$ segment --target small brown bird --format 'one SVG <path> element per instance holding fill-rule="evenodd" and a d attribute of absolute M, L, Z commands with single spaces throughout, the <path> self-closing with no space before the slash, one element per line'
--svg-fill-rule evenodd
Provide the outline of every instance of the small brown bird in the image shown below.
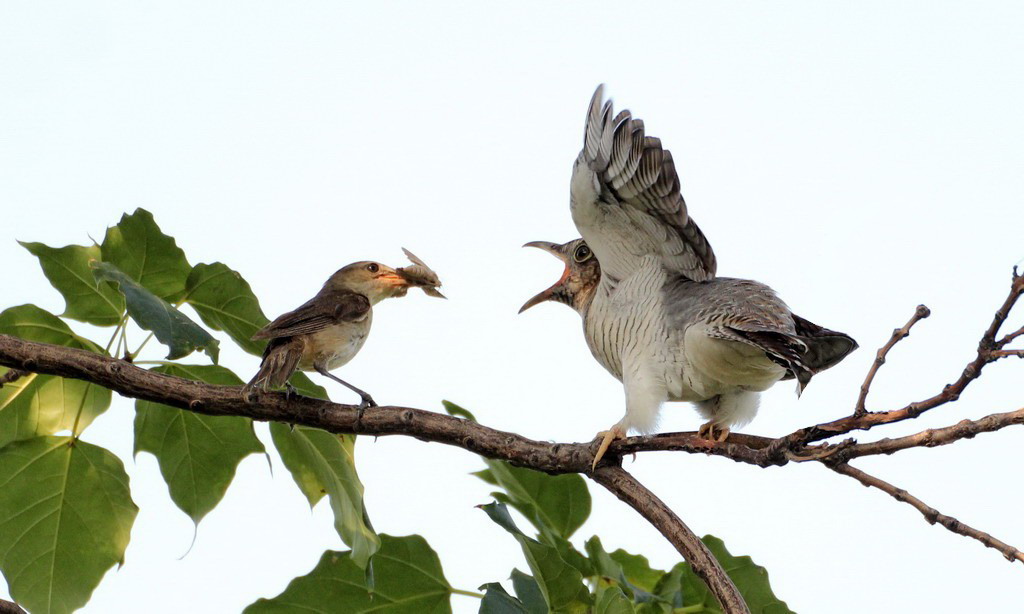
<path fill-rule="evenodd" d="M 291 391 L 288 380 L 296 370 L 314 371 L 343 385 L 360 395 L 362 408 L 377 405 L 369 394 L 328 372 L 349 362 L 361 349 L 370 331 L 372 320 L 372 306 L 387 298 L 404 296 L 410 287 L 420 287 L 430 296 L 441 296 L 437 289 L 441 284 L 436 274 L 418 259 L 410 255 L 415 265 L 408 274 L 403 268 L 395 269 L 376 262 L 362 261 L 345 266 L 330 277 L 316 296 L 295 310 L 283 314 L 253 335 L 254 340 L 269 339 L 259 370 L 246 387 L 266 389 L 285 386 Z"/>

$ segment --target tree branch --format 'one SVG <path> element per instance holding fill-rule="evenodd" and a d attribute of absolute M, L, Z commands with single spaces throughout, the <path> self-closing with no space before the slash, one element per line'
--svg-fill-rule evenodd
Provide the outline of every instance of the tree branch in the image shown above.
<path fill-rule="evenodd" d="M 657 498 L 621 468 L 603 466 L 592 474 L 591 463 L 598 444 L 555 444 L 535 441 L 516 434 L 496 430 L 474 422 L 420 409 L 386 406 L 365 409 L 302 396 L 289 398 L 284 393 L 255 391 L 249 398 L 240 387 L 218 386 L 144 370 L 130 363 L 83 350 L 26 341 L 7 335 L 0 335 L 0 365 L 41 373 L 90 381 L 126 396 L 155 402 L 209 415 L 243 416 L 262 421 L 278 421 L 323 429 L 337 434 L 404 435 L 463 448 L 486 457 L 504 460 L 516 465 L 550 473 L 583 473 L 593 478 L 637 510 L 682 553 L 730 614 L 749 613 L 734 585 L 702 542 Z"/>
<path fill-rule="evenodd" d="M 744 600 L 717 561 L 703 543 L 671 509 L 633 476 L 618 466 L 600 466 L 591 477 L 596 481 L 632 507 L 653 525 L 657 527 L 690 564 L 698 575 L 718 598 L 726 614 L 750 612 Z"/>
<path fill-rule="evenodd" d="M 890 495 L 898 501 L 909 504 L 919 511 L 930 524 L 938 523 L 950 531 L 979 541 L 986 546 L 998 550 L 1008 560 L 1012 562 L 1016 560 L 1024 563 L 1024 553 L 986 533 L 973 528 L 952 517 L 942 514 L 905 490 L 897 487 L 854 467 L 844 463 L 832 466 L 831 470 L 855 479 L 865 486 L 877 488 Z"/>
<path fill-rule="evenodd" d="M 722 456 L 735 461 L 765 467 L 797 462 L 819 461 L 831 467 L 843 465 L 851 458 L 891 453 L 914 447 L 934 447 L 1024 422 L 1024 409 L 993 415 L 903 437 L 860 444 L 851 439 L 835 444 L 793 445 L 788 436 L 776 439 L 733 433 L 726 442 L 712 442 L 692 433 L 672 433 L 630 438 L 614 443 L 605 457 L 609 460 L 592 473 L 590 465 L 598 443 L 555 443 L 541 442 L 458 418 L 414 408 L 387 406 L 364 409 L 305 397 L 288 398 L 283 392 L 257 392 L 253 398 L 246 398 L 239 387 L 217 386 L 148 371 L 123 361 L 82 350 L 27 341 L 0 334 L 0 366 L 85 380 L 111 389 L 125 396 L 143 399 L 211 415 L 243 416 L 262 421 L 277 421 L 319 428 L 338 434 L 403 435 L 459 447 L 478 454 L 547 473 L 583 473 L 598 481 L 603 466 L 617 464 L 622 456 L 639 452 L 673 450 Z M 660 518 L 665 524 L 654 526 L 679 549 L 679 542 L 670 534 L 689 529 L 675 527 L 672 517 L 661 515 L 653 507 L 639 511 L 647 518 Z M 664 505 L 651 495 L 650 506 Z M 695 572 L 711 574 L 709 569 L 698 570 L 695 564 Z"/>
<path fill-rule="evenodd" d="M 900 438 L 886 438 L 873 442 L 849 445 L 835 454 L 842 457 L 842 462 L 859 457 L 882 454 L 888 455 L 898 451 L 916 447 L 934 447 L 951 444 L 958 440 L 971 438 L 980 433 L 993 432 L 1008 426 L 1024 424 L 1024 408 L 1015 411 L 990 415 L 977 420 L 964 420 L 952 426 L 927 430 Z"/>
<path fill-rule="evenodd" d="M 7 384 L 15 382 L 26 374 L 26 372 L 15 369 L 10 369 L 1 375 L 0 376 L 0 388 Z"/>
<path fill-rule="evenodd" d="M 20 606 L 13 602 L 1 599 L 0 600 L 0 614 L 26 614 L 25 610 L 23 610 Z"/>
<path fill-rule="evenodd" d="M 590 465 L 598 443 L 546 443 L 442 414 L 412 408 L 388 406 L 363 409 L 305 397 L 291 398 L 277 392 L 257 392 L 247 397 L 239 387 L 216 386 L 144 370 L 127 362 L 82 350 L 27 341 L 0 334 L 0 364 L 12 370 L 0 377 L 0 387 L 29 371 L 84 380 L 133 397 L 210 415 L 243 416 L 262 421 L 278 421 L 323 429 L 337 434 L 403 435 L 459 447 L 478 454 L 547 473 L 581 473 L 590 476 L 643 515 L 683 554 L 728 612 L 747 612 L 740 595 L 705 546 L 668 507 L 618 465 L 623 455 L 644 451 L 673 450 L 721 456 L 760 467 L 815 461 L 914 506 L 929 520 L 1000 551 L 1010 560 L 1024 560 L 1019 550 L 939 512 L 898 488 L 846 464 L 852 458 L 891 453 L 915 447 L 935 447 L 1024 422 L 1024 408 L 902 437 L 860 444 L 851 438 L 838 443 L 808 444 L 842 434 L 918 417 L 921 413 L 957 399 L 985 365 L 1005 357 L 1024 357 L 1024 350 L 1003 348 L 1024 334 L 1024 327 L 996 340 L 996 336 L 1024 289 L 1024 278 L 1014 268 L 1010 292 L 980 340 L 977 352 L 958 379 L 934 396 L 891 411 L 868 412 L 864 405 L 873 380 L 891 348 L 908 335 L 913 324 L 929 315 L 927 308 L 920 305 L 904 327 L 896 330 L 879 351 L 862 387 L 852 415 L 799 430 L 776 439 L 733 433 L 726 442 L 712 442 L 692 433 L 673 433 L 631 438 L 613 444 L 602 465 L 592 472 Z"/>
<path fill-rule="evenodd" d="M 959 377 L 951 384 L 946 385 L 940 393 L 921 401 L 911 403 L 899 409 L 879 412 L 866 412 L 858 416 L 855 410 L 850 416 L 798 430 L 778 440 L 773 449 L 777 454 L 803 446 L 809 443 L 848 433 L 855 430 L 868 430 L 877 426 L 915 418 L 927 411 L 957 400 L 970 383 L 979 377 L 984 366 L 1008 355 L 1000 352 L 1005 338 L 996 342 L 995 338 L 1016 302 L 1024 292 L 1024 275 L 1020 275 L 1014 266 L 1009 294 L 981 338 L 975 358 L 969 362 Z M 1012 337 L 1016 332 L 1007 336 Z"/>
<path fill-rule="evenodd" d="M 920 320 L 926 318 L 930 315 L 930 311 L 924 304 L 918 305 L 913 316 L 902 328 L 894 330 L 888 342 L 877 351 L 876 358 L 867 374 L 855 406 L 854 416 L 860 416 L 866 413 L 865 402 L 874 378 L 881 366 L 885 363 L 888 352 L 901 340 L 909 336 L 911 328 Z"/>

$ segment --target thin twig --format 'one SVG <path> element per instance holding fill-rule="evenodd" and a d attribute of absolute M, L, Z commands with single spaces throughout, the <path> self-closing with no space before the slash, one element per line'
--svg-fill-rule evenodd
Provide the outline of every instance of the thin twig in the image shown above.
<path fill-rule="evenodd" d="M 907 436 L 896 438 L 886 438 L 873 442 L 852 444 L 837 450 L 834 454 L 827 454 L 816 460 L 828 460 L 834 464 L 840 457 L 842 463 L 854 458 L 875 455 L 889 455 L 899 451 L 917 447 L 936 447 L 950 444 L 963 439 L 970 439 L 981 433 L 993 432 L 1009 426 L 1024 424 L 1024 408 L 1014 411 L 989 415 L 977 420 L 963 420 L 956 424 L 947 427 L 929 429 Z M 820 446 L 812 446 L 809 450 L 817 450 Z"/>
<path fill-rule="evenodd" d="M 634 477 L 620 467 L 604 465 L 591 474 L 592 478 L 636 510 L 662 533 L 675 547 L 717 598 L 726 614 L 749 614 L 749 609 L 736 587 L 706 546 L 672 510 Z"/>
<path fill-rule="evenodd" d="M 1012 357 L 1024 358 L 1024 349 L 1012 349 L 1008 350 L 993 350 L 988 352 L 990 362 L 1001 358 Z"/>
<path fill-rule="evenodd" d="M 952 532 L 977 540 L 987 547 L 995 549 L 1011 562 L 1016 561 L 1024 562 L 1024 553 L 984 532 L 973 528 L 954 518 L 941 513 L 906 491 L 847 464 L 839 464 L 830 467 L 832 470 L 855 479 L 865 486 L 877 488 L 890 495 L 898 501 L 909 504 L 919 511 L 930 524 L 939 524 Z"/>
<path fill-rule="evenodd" d="M 1024 336 L 1024 325 L 1021 328 L 1013 332 L 1006 335 L 996 343 L 996 347 L 1000 349 L 1004 347 L 1010 343 L 1014 340 L 1019 337 Z"/>
<path fill-rule="evenodd" d="M 901 340 L 909 336 L 911 328 L 920 320 L 926 318 L 930 315 L 930 310 L 923 304 L 917 306 L 914 314 L 908 322 L 900 329 L 895 329 L 887 343 L 877 351 L 875 360 L 872 364 L 860 389 L 860 393 L 855 406 L 854 416 L 858 417 L 866 413 L 865 402 L 874 378 L 880 367 L 885 363 L 888 352 Z"/>
<path fill-rule="evenodd" d="M 10 369 L 0 376 L 0 388 L 7 384 L 12 383 L 16 381 L 27 374 L 26 371 L 15 369 Z"/>
<path fill-rule="evenodd" d="M 809 427 L 802 428 L 776 440 L 771 447 L 773 453 L 777 458 L 785 457 L 785 450 L 792 450 L 813 442 L 859 430 L 868 430 L 877 426 L 915 418 L 927 411 L 957 400 L 970 383 L 979 377 L 985 365 L 995 360 L 991 356 L 997 345 L 995 338 L 1016 302 L 1024 292 L 1024 275 L 1019 275 L 1014 267 L 1010 291 L 980 340 L 975 358 L 967 364 L 960 376 L 951 384 L 946 385 L 941 392 L 921 401 L 913 402 L 899 409 L 854 415 Z"/>

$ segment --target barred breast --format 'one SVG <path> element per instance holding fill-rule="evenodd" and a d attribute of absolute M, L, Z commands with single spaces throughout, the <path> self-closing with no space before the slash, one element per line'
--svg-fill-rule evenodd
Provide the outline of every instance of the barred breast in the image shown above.
<path fill-rule="evenodd" d="M 654 367 L 659 363 L 671 362 L 672 356 L 666 343 L 669 339 L 660 289 L 665 282 L 665 274 L 660 262 L 653 258 L 628 278 L 617 282 L 607 274 L 603 276 L 594 298 L 584 318 L 584 331 L 586 340 L 595 359 L 619 380 L 623 380 L 623 362 Z"/>

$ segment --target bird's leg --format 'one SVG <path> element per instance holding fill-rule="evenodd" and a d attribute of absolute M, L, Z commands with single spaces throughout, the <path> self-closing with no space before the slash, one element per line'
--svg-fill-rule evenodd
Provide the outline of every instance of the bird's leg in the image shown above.
<path fill-rule="evenodd" d="M 290 400 L 299 396 L 298 390 L 287 380 L 284 385 L 285 388 L 286 400 Z"/>
<path fill-rule="evenodd" d="M 601 442 L 592 463 L 592 470 L 596 469 L 596 466 L 608 449 L 613 441 L 617 439 L 625 439 L 627 434 L 622 422 L 621 421 L 611 427 L 609 430 L 600 432 L 594 438 L 601 438 Z"/>
<path fill-rule="evenodd" d="M 314 365 L 316 371 L 322 375 L 339 383 L 350 389 L 361 397 L 360 409 L 364 409 L 368 407 L 377 407 L 376 403 L 370 395 L 362 390 L 329 373 L 323 366 Z"/>
<path fill-rule="evenodd" d="M 720 443 L 726 441 L 730 433 L 730 429 L 717 424 L 715 421 L 710 421 L 701 425 L 698 430 L 698 436 L 702 438 Z M 716 426 L 718 432 L 716 436 Z"/>

